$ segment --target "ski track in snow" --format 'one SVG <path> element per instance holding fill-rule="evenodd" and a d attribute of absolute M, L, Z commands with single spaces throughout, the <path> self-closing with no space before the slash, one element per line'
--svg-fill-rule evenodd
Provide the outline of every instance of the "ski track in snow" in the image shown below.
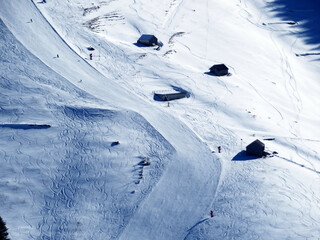
<path fill-rule="evenodd" d="M 245 2 L 245 6 L 241 8 L 246 12 L 248 16 L 247 19 L 250 23 L 258 27 L 266 30 L 270 32 L 269 35 L 275 47 L 279 53 L 282 66 L 282 71 L 283 75 L 286 80 L 285 85 L 288 95 L 291 100 L 292 107 L 296 115 L 296 119 L 292 122 L 287 122 L 290 127 L 290 132 L 299 139 L 304 140 L 301 137 L 301 131 L 299 128 L 300 116 L 303 109 L 303 103 L 301 98 L 299 92 L 296 79 L 291 68 L 289 59 L 287 55 L 288 54 L 285 48 L 279 45 L 277 37 L 280 33 L 289 33 L 295 36 L 295 39 L 290 46 L 290 54 L 294 54 L 294 47 L 299 39 L 299 35 L 295 34 L 298 32 L 289 26 L 285 28 L 269 27 L 266 25 L 261 23 L 262 14 L 261 13 L 257 21 L 250 19 L 254 17 L 246 10 L 248 7 Z M 310 154 L 302 154 L 301 148 L 306 149 L 310 148 L 302 141 L 299 142 L 300 147 L 289 139 L 287 139 L 287 144 L 291 145 L 294 150 L 298 156 L 311 166 L 311 167 L 315 172 L 316 168 L 312 162 Z"/>
<path fill-rule="evenodd" d="M 250 227 L 251 226 L 258 227 L 257 223 L 253 224 L 255 220 L 249 220 L 250 218 L 260 216 L 259 210 L 263 209 L 269 206 L 269 210 L 265 209 L 263 214 L 268 217 L 281 215 L 283 214 L 272 211 L 273 207 L 262 198 L 267 193 L 262 193 L 255 187 L 260 185 L 255 172 L 268 172 L 269 166 L 264 166 L 260 164 L 251 164 L 246 162 L 246 165 L 254 165 L 253 169 L 239 162 L 243 166 L 235 168 L 237 172 L 231 171 L 227 175 L 222 178 L 223 182 L 219 184 L 218 198 L 215 202 L 215 211 L 219 215 L 208 221 L 204 222 L 200 222 L 194 226 L 188 234 L 185 239 L 235 239 L 261 239 L 262 234 L 257 234 L 257 230 Z M 319 218 L 315 218 L 310 214 L 306 215 L 303 209 L 312 209 L 314 205 L 311 202 L 306 193 L 306 186 L 300 182 L 291 185 L 295 186 L 299 186 L 299 190 L 289 184 L 286 179 L 291 178 L 286 169 L 276 169 L 280 172 L 276 176 L 280 178 L 283 182 L 282 190 L 275 192 L 270 192 L 270 195 L 277 195 L 276 199 L 288 199 L 292 203 L 299 205 L 297 206 L 291 205 L 293 212 L 297 210 L 299 211 L 292 216 L 290 212 L 286 212 L 287 217 L 291 216 L 298 223 L 303 218 L 302 222 L 306 222 L 305 226 L 312 226 L 313 231 L 302 234 L 297 231 L 287 234 L 293 238 L 316 236 L 318 231 L 314 224 L 310 225 L 311 222 L 318 222 Z M 285 52 L 281 51 L 283 66 L 283 70 L 286 75 L 288 96 L 292 99 L 292 103 L 297 111 L 297 118 L 298 120 L 301 109 L 301 100 L 297 90 L 297 86 L 288 61 L 285 56 Z M 234 196 L 247 195 L 243 191 L 244 187 L 239 189 L 239 183 L 245 182 L 250 185 L 253 189 L 246 189 L 251 194 L 257 194 L 249 198 L 259 201 L 248 207 L 247 198 Z M 279 230 L 286 230 L 290 231 L 291 226 L 278 222 L 283 227 L 272 225 L 263 228 L 270 230 L 263 230 L 268 234 L 272 233 L 272 228 L 279 228 Z M 284 117 L 278 109 L 272 106 L 279 114 L 283 121 Z M 303 158 L 299 153 L 298 147 L 294 146 L 298 155 Z M 245 211 L 242 211 L 240 206 L 246 206 Z M 230 211 L 229 210 L 235 208 L 240 208 L 240 209 Z M 241 216 L 241 213 L 246 215 L 251 214 L 248 216 Z M 272 38 L 273 31 L 269 34 Z M 284 210 L 289 206 L 283 206 Z M 229 209 L 225 213 L 223 209 Z M 236 214 L 230 216 L 231 212 Z M 259 24 L 253 24 L 259 27 Z M 252 213 L 247 211 L 251 209 Z M 224 220 L 220 220 L 223 216 Z M 275 40 L 272 39 L 275 45 Z M 261 207 L 256 206 L 261 204 Z M 248 11 L 245 12 L 250 15 Z M 292 129 L 294 127 L 290 124 Z"/>

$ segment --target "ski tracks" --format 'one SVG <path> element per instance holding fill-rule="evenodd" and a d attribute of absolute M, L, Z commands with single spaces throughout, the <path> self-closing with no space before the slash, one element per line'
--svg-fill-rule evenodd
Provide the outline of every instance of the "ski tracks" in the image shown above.
<path fill-rule="evenodd" d="M 299 122 L 300 115 L 302 108 L 302 101 L 299 92 L 298 88 L 297 81 L 291 68 L 290 62 L 285 48 L 281 46 L 276 38 L 276 33 L 281 32 L 292 32 L 292 30 L 287 29 L 269 28 L 264 25 L 260 23 L 262 17 L 261 13 L 257 20 L 251 19 L 254 17 L 247 9 L 248 7 L 245 0 L 244 2 L 240 1 L 240 6 L 242 11 L 247 12 L 245 18 L 252 24 L 258 27 L 269 31 L 269 35 L 272 42 L 275 47 L 279 53 L 280 57 L 281 64 L 281 68 L 285 82 L 285 87 L 295 112 L 296 112 L 296 121 Z M 293 122 L 289 122 L 290 127 L 291 129 L 291 133 L 298 137 L 299 131 Z M 284 118 L 282 113 L 272 105 L 272 106 L 280 115 L 281 119 Z M 294 44 L 296 43 L 297 39 L 291 44 L 291 54 Z M 256 93 L 258 91 L 255 89 Z M 258 93 L 260 96 L 262 95 Z"/>
<path fill-rule="evenodd" d="M 165 19 L 162 24 L 162 29 L 167 30 L 165 29 L 169 29 L 171 24 L 172 24 L 173 20 L 178 12 L 180 7 L 181 7 L 185 0 L 172 0 L 171 2 L 168 10 L 166 10 L 166 15 Z"/>
<path fill-rule="evenodd" d="M 301 134 L 299 126 L 300 118 L 301 113 L 303 109 L 303 105 L 302 100 L 299 93 L 298 84 L 291 67 L 290 62 L 285 49 L 278 44 L 274 36 L 275 32 L 271 30 L 270 37 L 280 55 L 281 62 L 282 66 L 281 67 L 283 75 L 285 79 L 285 86 L 288 96 L 291 100 L 292 107 L 295 114 L 295 119 L 292 121 L 288 121 L 288 125 L 290 126 L 290 130 L 291 134 L 297 138 L 301 139 Z M 287 139 L 288 144 L 292 146 L 298 156 L 310 164 L 312 168 L 316 171 L 315 167 L 311 160 L 309 159 L 309 155 L 302 154 L 300 150 L 302 148 L 308 149 L 308 146 L 302 141 L 300 141 L 299 145 Z M 293 48 L 298 38 L 291 44 L 290 53 L 294 54 L 293 53 Z"/>
<path fill-rule="evenodd" d="M 129 123 L 123 120 L 124 113 L 118 113 L 113 111 L 87 108 L 64 107 L 60 109 L 60 121 L 61 132 L 54 144 L 62 144 L 64 151 L 57 154 L 55 158 L 61 162 L 51 173 L 50 194 L 45 195 L 45 205 L 43 211 L 43 220 L 39 225 L 41 236 L 56 239 L 60 235 L 68 239 L 74 239 L 79 232 L 77 226 L 80 225 L 88 229 L 86 235 L 99 238 L 104 236 L 113 239 L 117 238 L 137 209 L 141 202 L 151 190 L 154 185 L 159 179 L 163 170 L 164 164 L 170 153 L 166 152 L 171 148 L 160 144 L 166 142 L 155 131 L 148 123 L 144 123 L 137 114 L 126 113 Z M 138 183 L 134 181 L 138 170 L 123 152 L 123 146 L 127 146 L 125 139 L 120 140 L 120 145 L 111 147 L 111 141 L 102 140 L 107 137 L 116 136 L 121 137 L 116 129 L 119 129 L 119 124 L 127 127 L 127 131 L 132 131 L 133 142 L 143 139 L 148 142 L 146 153 L 144 145 L 138 150 L 138 154 L 130 156 L 139 164 L 139 153 L 145 152 L 142 156 L 150 156 L 152 166 L 145 168 Z M 143 138 L 138 137 L 135 131 L 142 131 Z M 88 222 L 86 217 L 97 220 Z M 130 149 L 127 154 L 132 155 Z M 131 123 L 138 122 L 136 126 Z M 54 237 L 50 232 L 55 233 Z"/>
<path fill-rule="evenodd" d="M 283 74 L 286 80 L 286 84 L 285 82 L 287 93 L 288 91 L 288 95 L 291 99 L 292 104 L 295 109 L 297 113 L 297 120 L 299 120 L 299 116 L 302 109 L 302 105 L 301 98 L 298 91 L 297 83 L 291 68 L 289 60 L 284 49 L 279 46 L 274 37 L 274 32 L 270 32 L 270 37 L 281 57 L 282 69 Z"/>

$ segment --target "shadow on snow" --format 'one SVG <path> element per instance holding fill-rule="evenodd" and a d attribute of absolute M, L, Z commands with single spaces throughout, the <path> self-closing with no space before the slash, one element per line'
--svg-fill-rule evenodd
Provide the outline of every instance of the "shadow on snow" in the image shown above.
<path fill-rule="evenodd" d="M 278 158 L 286 161 L 290 163 L 294 164 L 298 166 L 306 169 L 307 170 L 311 171 L 315 173 L 320 174 L 320 171 L 317 171 L 317 170 L 306 166 L 302 164 L 296 162 L 290 159 L 286 159 L 288 158 L 278 156 Z"/>
<path fill-rule="evenodd" d="M 260 159 L 264 159 L 264 158 L 252 156 L 248 156 L 246 155 L 246 151 L 242 150 L 244 151 L 239 152 L 236 156 L 233 157 L 232 161 L 244 161 Z M 320 171 L 318 171 L 315 169 L 311 168 L 299 163 L 292 160 L 284 157 L 277 156 L 275 157 L 279 157 L 278 158 L 300 167 L 305 168 L 307 170 L 311 171 L 315 173 L 320 174 Z M 272 157 L 274 156 L 269 156 Z"/>
<path fill-rule="evenodd" d="M 205 75 L 213 76 L 220 77 L 224 77 L 233 76 L 231 75 L 233 74 L 229 73 L 225 75 L 218 75 L 211 72 L 204 72 Z"/>
<path fill-rule="evenodd" d="M 284 21 L 296 22 L 300 24 L 301 28 L 297 33 L 297 37 L 302 37 L 305 43 L 314 46 L 311 50 L 314 51 L 320 51 L 320 27 L 319 29 L 320 21 L 320 0 L 307 0 L 303 1 L 299 0 L 275 0 L 267 4 L 268 10 L 274 13 Z M 307 55 L 315 55 L 310 53 Z"/>
<path fill-rule="evenodd" d="M 0 127 L 3 128 L 20 129 L 24 130 L 35 129 L 46 129 L 51 127 L 50 125 L 44 124 L 39 125 L 35 124 L 0 124 Z"/>
<path fill-rule="evenodd" d="M 245 161 L 252 160 L 261 159 L 261 157 L 251 156 L 246 155 L 246 151 L 244 150 L 240 152 L 235 156 L 233 157 L 232 161 Z"/>

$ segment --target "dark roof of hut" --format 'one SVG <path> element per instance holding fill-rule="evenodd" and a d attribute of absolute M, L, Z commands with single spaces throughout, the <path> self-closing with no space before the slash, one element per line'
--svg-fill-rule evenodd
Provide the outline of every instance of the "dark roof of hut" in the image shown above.
<path fill-rule="evenodd" d="M 217 65 L 213 65 L 210 69 L 211 71 L 211 69 L 222 70 L 228 70 L 228 67 L 224 64 L 215 64 Z"/>
<path fill-rule="evenodd" d="M 254 141 L 247 146 L 247 148 L 253 147 L 256 146 L 260 146 L 264 148 L 265 146 L 265 144 L 259 140 L 258 139 Z"/>
<path fill-rule="evenodd" d="M 138 39 L 141 40 L 148 41 L 154 38 L 156 38 L 154 35 L 145 34 L 141 35 L 142 36 Z"/>

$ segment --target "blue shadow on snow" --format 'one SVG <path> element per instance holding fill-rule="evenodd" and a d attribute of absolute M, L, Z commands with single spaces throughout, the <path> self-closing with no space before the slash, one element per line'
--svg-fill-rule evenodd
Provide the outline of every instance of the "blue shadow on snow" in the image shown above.
<path fill-rule="evenodd" d="M 211 72 L 204 72 L 204 74 L 211 76 L 221 77 L 225 77 L 232 76 L 232 75 L 233 74 L 229 73 L 225 75 L 217 75 Z"/>
<path fill-rule="evenodd" d="M 320 0 L 275 0 L 267 4 L 267 9 L 286 22 L 294 22 L 299 23 L 300 30 L 296 32 L 297 36 L 302 38 L 306 44 L 315 45 L 311 50 L 314 51 L 320 51 L 320 27 L 319 29 L 320 21 Z M 318 55 L 310 53 L 307 55 Z M 300 54 L 306 54 L 305 52 Z"/>
<path fill-rule="evenodd" d="M 246 151 L 242 150 L 244 151 L 239 152 L 237 155 L 232 158 L 232 161 L 244 161 L 253 160 L 260 159 L 260 157 L 252 156 L 248 156 L 246 155 Z"/>
<path fill-rule="evenodd" d="M 40 125 L 34 124 L 0 124 L 0 127 L 3 128 L 20 129 L 24 130 L 35 129 L 46 129 L 51 127 L 50 125 L 44 124 Z"/>

